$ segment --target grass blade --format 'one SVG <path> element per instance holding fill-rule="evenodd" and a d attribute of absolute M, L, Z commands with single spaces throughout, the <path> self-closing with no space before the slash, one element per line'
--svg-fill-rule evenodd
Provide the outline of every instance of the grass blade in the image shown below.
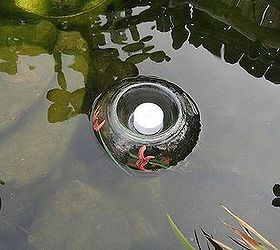
<path fill-rule="evenodd" d="M 195 250 L 185 237 L 181 232 L 174 222 L 173 221 L 169 214 L 167 213 L 166 213 L 168 220 L 169 223 L 174 233 L 179 240 L 180 240 L 181 244 L 185 250 Z"/>
<path fill-rule="evenodd" d="M 246 233 L 242 231 L 239 230 L 233 226 L 223 221 L 222 221 L 224 224 L 225 225 L 231 229 L 236 235 L 240 237 L 240 238 L 246 245 L 249 249 L 254 250 L 263 250 L 267 249 L 259 242 L 254 239 Z"/>
<path fill-rule="evenodd" d="M 206 238 L 211 244 L 215 249 L 216 250 L 233 250 L 233 249 L 221 242 L 213 238 L 214 237 L 205 232 L 206 231 L 201 228 L 202 233 L 203 233 Z"/>
<path fill-rule="evenodd" d="M 195 230 L 194 229 L 194 233 L 197 244 L 199 250 L 203 250 L 201 248 L 197 234 L 197 231 Z"/>
<path fill-rule="evenodd" d="M 226 207 L 225 206 L 221 204 L 221 207 L 226 210 L 227 213 L 231 215 L 234 219 L 236 219 L 238 223 L 239 223 L 241 227 L 245 228 L 245 232 L 246 230 L 246 229 L 256 236 L 258 238 L 266 245 L 270 247 L 275 250 L 278 250 L 278 248 L 276 247 L 270 242 L 251 226 L 247 223 L 232 212 Z M 247 231 L 246 233 L 248 234 Z"/>

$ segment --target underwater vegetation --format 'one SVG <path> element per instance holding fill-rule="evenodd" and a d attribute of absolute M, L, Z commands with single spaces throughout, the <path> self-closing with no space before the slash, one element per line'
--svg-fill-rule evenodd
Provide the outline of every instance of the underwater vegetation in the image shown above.
<path fill-rule="evenodd" d="M 277 250 L 279 249 L 275 246 L 263 236 L 255 229 L 223 205 L 220 206 L 237 222 L 241 229 L 238 228 L 222 220 L 221 220 L 224 225 L 232 231 L 237 238 L 230 236 L 228 237 L 236 244 L 243 249 L 254 250 L 265 250 L 272 249 Z M 191 244 L 185 237 L 174 222 L 169 214 L 167 212 L 167 218 L 170 225 L 174 233 L 178 239 L 181 243 L 183 249 L 188 250 L 193 250 L 195 249 Z M 214 238 L 212 235 L 208 234 L 205 230 L 201 228 L 202 233 L 207 240 L 207 246 L 209 250 L 210 248 L 208 242 L 212 245 L 214 249 L 221 250 L 232 250 L 236 248 L 230 247 Z M 199 240 L 198 236 L 195 230 L 195 237 L 197 244 L 199 250 L 202 249 Z"/>

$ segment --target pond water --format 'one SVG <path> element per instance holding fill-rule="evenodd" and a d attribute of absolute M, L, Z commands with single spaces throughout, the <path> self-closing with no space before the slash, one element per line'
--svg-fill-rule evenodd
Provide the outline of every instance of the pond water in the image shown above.
<path fill-rule="evenodd" d="M 193 230 L 201 227 L 225 243 L 237 247 L 227 236 L 232 234 L 221 222 L 219 218 L 231 221 L 219 204 L 224 204 L 256 228 L 272 242 L 279 247 L 280 209 L 270 204 L 275 197 L 271 188 L 280 181 L 280 135 L 279 130 L 280 84 L 280 6 L 277 0 L 222 0 L 216 1 L 188 0 L 124 1 L 106 2 L 97 9 L 69 18 L 50 18 L 30 13 L 20 9 L 11 1 L 0 1 L 0 177 L 5 183 L 1 188 L 2 208 L 0 215 L 0 249 L 182 249 L 180 243 L 171 230 L 166 217 L 167 211 L 190 242 L 194 239 Z M 93 133 L 89 117 L 94 99 L 110 86 L 118 84 L 122 79 L 138 75 L 155 76 L 176 83 L 193 98 L 200 109 L 202 128 L 197 145 L 186 159 L 171 169 L 161 171 L 155 176 L 146 175 L 141 177 L 130 176 L 116 165 L 101 148 Z M 206 247 L 203 237 L 199 235 L 202 245 Z"/>

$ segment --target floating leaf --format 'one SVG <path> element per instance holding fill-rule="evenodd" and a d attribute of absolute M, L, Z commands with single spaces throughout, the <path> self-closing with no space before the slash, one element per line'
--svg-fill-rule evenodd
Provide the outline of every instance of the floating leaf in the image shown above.
<path fill-rule="evenodd" d="M 136 43 L 132 43 L 127 45 L 121 48 L 125 51 L 128 52 L 135 52 L 140 50 L 144 48 L 144 43 L 142 42 L 138 42 Z"/>
<path fill-rule="evenodd" d="M 273 187 L 273 192 L 275 196 L 280 197 L 280 184 L 275 184 Z"/>
<path fill-rule="evenodd" d="M 166 213 L 168 220 L 169 223 L 174 233 L 179 240 L 180 240 L 181 244 L 185 250 L 194 250 L 194 248 L 192 246 L 181 232 L 174 222 L 173 221 L 169 214 L 167 213 Z"/>
<path fill-rule="evenodd" d="M 5 182 L 1 180 L 0 179 L 0 184 L 3 185 L 5 184 Z"/>
<path fill-rule="evenodd" d="M 263 242 L 261 243 L 263 243 L 268 246 L 275 250 L 278 250 L 278 248 L 276 247 L 271 243 L 264 237 L 251 226 L 243 220 L 233 213 L 226 207 L 221 204 L 222 208 L 224 208 L 228 214 L 230 214 L 233 218 L 237 220 L 237 221 L 247 234 L 248 235 L 249 235 L 248 232 L 251 232 L 253 234 Z"/>
<path fill-rule="evenodd" d="M 143 53 L 139 54 L 136 54 L 131 56 L 126 59 L 126 62 L 131 62 L 129 63 L 137 64 L 142 62 L 148 58 L 149 56 L 149 54 Z"/>

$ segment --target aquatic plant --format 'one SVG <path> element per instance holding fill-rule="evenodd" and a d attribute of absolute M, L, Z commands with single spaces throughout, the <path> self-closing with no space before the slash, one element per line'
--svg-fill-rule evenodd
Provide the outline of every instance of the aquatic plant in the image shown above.
<path fill-rule="evenodd" d="M 241 229 L 239 229 L 232 225 L 227 223 L 222 220 L 223 224 L 233 231 L 233 232 L 238 239 L 231 237 L 232 241 L 243 248 L 251 250 L 261 250 L 272 249 L 276 250 L 279 249 L 275 246 L 263 236 L 255 229 L 246 222 L 239 217 L 221 203 L 221 207 L 237 222 Z M 180 241 L 182 245 L 185 250 L 191 250 L 195 249 L 189 242 L 182 233 L 176 225 L 168 213 L 167 214 L 167 218 L 170 225 L 173 231 L 176 236 Z M 216 249 L 223 250 L 223 249 L 228 250 L 234 250 L 222 242 L 215 239 L 212 235 L 208 234 L 205 230 L 201 228 L 202 233 L 210 244 Z M 201 249 L 200 243 L 195 230 L 195 238 L 199 249 Z"/>

